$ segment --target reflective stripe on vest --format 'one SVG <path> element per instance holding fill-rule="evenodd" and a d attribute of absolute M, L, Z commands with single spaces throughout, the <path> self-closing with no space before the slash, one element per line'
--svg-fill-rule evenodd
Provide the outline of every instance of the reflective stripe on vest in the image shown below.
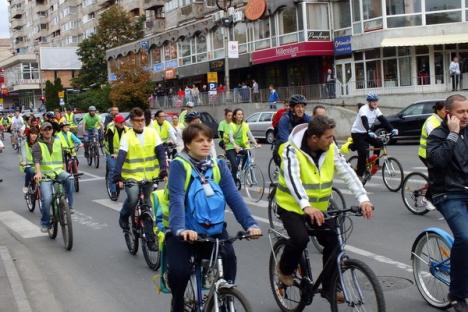
<path fill-rule="evenodd" d="M 38 142 L 39 146 L 41 150 L 41 158 L 40 167 L 42 174 L 46 174 L 54 172 L 57 174 L 61 173 L 63 170 L 63 159 L 61 143 L 58 139 L 53 141 L 52 155 L 50 153 L 46 143 Z"/>
<path fill-rule="evenodd" d="M 125 125 L 122 133 L 120 137 L 119 136 L 118 131 L 116 131 L 116 128 L 114 122 L 112 122 L 107 125 L 107 130 L 113 132 L 113 149 L 114 149 L 111 153 L 109 150 L 109 146 L 107 138 L 104 140 L 105 150 L 106 154 L 118 154 L 118 153 L 120 146 L 120 142 L 121 136 L 122 136 L 128 131 L 128 127 L 126 126 Z"/>
<path fill-rule="evenodd" d="M 156 122 L 154 123 L 154 127 L 156 130 L 162 141 L 162 142 L 166 143 L 168 140 L 169 139 L 170 127 L 172 127 L 168 121 L 166 120 L 165 119 L 162 125 L 160 125 Z"/>
<path fill-rule="evenodd" d="M 128 148 L 127 155 L 122 168 L 122 176 L 124 180 L 133 180 L 138 181 L 147 180 L 151 180 L 159 176 L 159 162 L 155 153 L 155 149 L 157 140 L 157 134 L 155 130 L 147 127 L 143 131 L 144 141 L 144 145 L 142 146 L 133 129 L 130 130 L 123 135 L 127 137 Z"/>
<path fill-rule="evenodd" d="M 427 139 L 430 133 L 427 133 L 426 126 L 428 124 L 434 129 L 440 126 L 441 122 L 440 118 L 437 114 L 433 114 L 429 117 L 428 117 L 423 125 L 421 133 L 420 143 L 418 151 L 418 155 L 424 159 L 428 158 L 427 157 Z"/>
<path fill-rule="evenodd" d="M 312 159 L 301 150 L 293 146 L 289 143 L 285 143 L 280 148 L 280 156 L 285 148 L 294 148 L 296 152 L 296 156 L 299 163 L 300 181 L 293 181 L 296 183 L 301 183 L 305 190 L 311 207 L 324 211 L 328 209 L 330 197 L 331 197 L 335 166 L 334 161 L 335 144 L 330 145 L 329 149 L 325 154 L 323 163 L 319 171 Z M 284 161 L 281 165 L 281 171 L 279 177 L 278 185 L 276 193 L 276 203 L 282 208 L 302 215 L 304 212 L 294 198 L 286 185 L 284 174 Z"/>

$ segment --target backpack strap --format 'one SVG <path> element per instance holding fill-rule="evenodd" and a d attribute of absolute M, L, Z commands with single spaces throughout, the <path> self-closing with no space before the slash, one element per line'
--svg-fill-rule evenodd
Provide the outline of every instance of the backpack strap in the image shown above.
<path fill-rule="evenodd" d="M 193 166 L 191 162 L 180 155 L 179 155 L 173 159 L 181 162 L 184 167 L 186 174 L 184 188 L 184 190 L 187 190 L 191 181 L 191 179 L 193 171 Z M 219 167 L 219 161 L 221 160 L 213 160 L 213 165 L 212 170 L 213 180 L 218 184 L 219 184 L 221 179 L 221 175 Z"/>

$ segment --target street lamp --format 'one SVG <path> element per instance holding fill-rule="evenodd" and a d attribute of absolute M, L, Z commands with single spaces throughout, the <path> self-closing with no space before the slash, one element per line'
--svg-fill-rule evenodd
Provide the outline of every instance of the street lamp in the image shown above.
<path fill-rule="evenodd" d="M 219 9 L 223 11 L 225 16 L 221 19 L 221 24 L 224 28 L 224 38 L 225 60 L 224 64 L 225 70 L 225 93 L 227 98 L 230 98 L 230 79 L 229 70 L 230 72 L 229 63 L 228 51 L 229 41 L 229 35 L 230 29 L 233 24 L 233 18 L 230 13 L 232 6 L 232 0 L 216 0 L 216 4 Z"/>

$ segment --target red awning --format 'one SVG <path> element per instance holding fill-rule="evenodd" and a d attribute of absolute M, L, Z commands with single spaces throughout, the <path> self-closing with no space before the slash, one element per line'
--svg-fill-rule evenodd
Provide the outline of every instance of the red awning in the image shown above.
<path fill-rule="evenodd" d="M 334 52 L 333 41 L 309 41 L 294 44 L 286 45 L 274 48 L 253 52 L 251 55 L 251 61 L 254 65 L 290 59 L 307 56 L 333 56 Z"/>

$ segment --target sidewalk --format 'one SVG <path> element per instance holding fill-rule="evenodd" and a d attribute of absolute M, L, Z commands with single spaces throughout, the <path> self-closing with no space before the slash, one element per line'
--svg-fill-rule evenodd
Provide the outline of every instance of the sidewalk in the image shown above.
<path fill-rule="evenodd" d="M 44 274 L 38 268 L 34 262 L 34 258 L 25 245 L 21 242 L 21 238 L 16 236 L 14 232 L 10 232 L 1 221 L 0 223 L 0 308 L 1 312 L 43 312 L 41 311 L 56 312 L 65 311 L 57 301 L 52 291 Z"/>

